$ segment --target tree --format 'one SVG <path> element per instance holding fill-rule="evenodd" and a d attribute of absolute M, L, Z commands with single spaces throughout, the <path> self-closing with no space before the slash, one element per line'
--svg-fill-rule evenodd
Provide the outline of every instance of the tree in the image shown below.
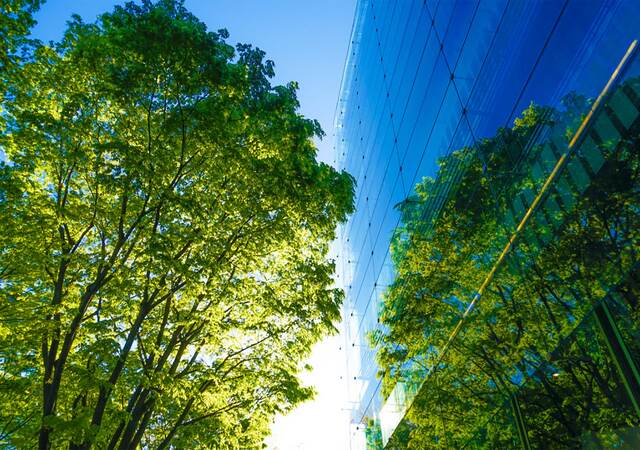
<path fill-rule="evenodd" d="M 2 106 L 6 93 L 6 87 L 12 83 L 12 78 L 20 76 L 18 68 L 24 53 L 28 53 L 27 48 L 32 41 L 26 36 L 35 22 L 32 16 L 43 2 L 39 0 L 4 0 L 0 5 L 0 103 L 0 130 L 4 129 L 4 120 Z"/>
<path fill-rule="evenodd" d="M 587 139 L 579 145 L 547 196 L 453 341 L 449 338 L 533 198 L 540 189 L 555 162 L 592 104 L 577 93 L 566 96 L 563 110 L 530 106 L 511 128 L 500 129 L 494 137 L 483 139 L 475 146 L 458 149 L 442 160 L 436 179 L 425 179 L 415 187 L 416 195 L 399 205 L 404 223 L 395 235 L 391 248 L 397 276 L 383 298 L 380 321 L 384 328 L 371 334 L 372 344 L 377 347 L 383 395 L 388 397 L 397 383 L 424 385 L 413 400 L 412 406 L 387 448 L 514 448 L 520 445 L 512 407 L 517 403 L 533 448 L 577 448 L 591 443 L 608 448 L 634 447 L 622 431 L 639 423 L 600 331 L 595 311 L 603 303 L 614 312 L 637 364 L 638 356 L 638 251 L 640 243 L 635 232 L 640 226 L 640 162 L 638 155 L 640 128 L 636 107 L 624 106 L 622 95 L 636 100 L 640 81 L 633 77 L 616 90 L 610 103 L 593 119 Z M 607 121 L 616 121 L 616 128 L 606 128 Z"/>
<path fill-rule="evenodd" d="M 295 83 L 272 87 L 273 65 L 260 50 L 247 45 L 228 46 L 226 31 L 210 32 L 179 1 L 165 0 L 120 6 L 91 25 L 75 16 L 61 42 L 54 47 L 41 46 L 21 69 L 21 78 L 9 87 L 11 101 L 5 101 L 9 126 L 0 143 L 8 156 L 0 171 L 0 285 L 1 437 L 6 445 L 22 448 L 39 443 L 39 448 L 259 448 L 274 413 L 286 411 L 313 394 L 296 377 L 301 361 L 320 337 L 334 330 L 343 293 L 332 287 L 333 262 L 327 259 L 327 248 L 335 227 L 352 210 L 353 182 L 351 176 L 316 161 L 312 138 L 323 134 L 318 123 L 299 115 Z"/>
<path fill-rule="evenodd" d="M 0 73 L 5 72 L 9 67 L 13 65 L 17 50 L 27 41 L 25 38 L 34 22 L 32 15 L 39 7 L 44 2 L 40 0 L 3 0 L 0 12 Z"/>

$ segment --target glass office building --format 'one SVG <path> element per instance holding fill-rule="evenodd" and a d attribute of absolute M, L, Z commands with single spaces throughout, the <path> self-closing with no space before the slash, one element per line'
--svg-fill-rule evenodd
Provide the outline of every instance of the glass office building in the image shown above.
<path fill-rule="evenodd" d="M 640 2 L 625 0 L 566 0 L 546 1 L 496 0 L 359 0 L 336 115 L 336 163 L 357 178 L 356 212 L 340 230 L 340 278 L 346 293 L 344 310 L 352 449 L 508 448 L 640 448 L 640 58 L 635 39 L 640 37 Z"/>

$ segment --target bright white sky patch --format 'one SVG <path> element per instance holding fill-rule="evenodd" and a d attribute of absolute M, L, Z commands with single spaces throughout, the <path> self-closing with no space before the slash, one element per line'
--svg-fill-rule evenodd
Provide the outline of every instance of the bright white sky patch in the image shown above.
<path fill-rule="evenodd" d="M 345 410 L 346 388 L 345 364 L 344 353 L 339 348 L 343 345 L 342 336 L 338 335 L 327 338 L 316 345 L 308 362 L 314 369 L 310 372 L 303 373 L 301 377 L 306 385 L 314 385 L 318 393 L 315 399 L 301 405 L 286 416 L 277 417 L 272 429 L 272 436 L 266 440 L 269 450 L 349 450 L 348 428 L 349 420 L 349 412 Z"/>

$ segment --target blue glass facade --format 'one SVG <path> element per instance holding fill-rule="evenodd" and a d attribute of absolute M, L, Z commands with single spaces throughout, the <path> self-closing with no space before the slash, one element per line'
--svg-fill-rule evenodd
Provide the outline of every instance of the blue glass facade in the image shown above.
<path fill-rule="evenodd" d="M 464 163 L 454 170 L 453 177 L 438 178 L 439 161 L 456 150 L 476 147 L 502 129 L 513 127 L 514 121 L 532 104 L 566 111 L 566 96 L 572 92 L 593 100 L 600 94 L 638 34 L 640 2 L 579 0 L 554 1 L 458 0 L 421 1 L 361 0 L 358 5 L 336 118 L 336 151 L 339 165 L 357 178 L 356 212 L 340 231 L 341 249 L 340 256 L 341 278 L 347 296 L 344 310 L 350 404 L 352 408 L 352 449 L 363 448 L 380 427 L 384 445 L 399 445 L 390 438 L 402 427 L 415 396 L 422 391 L 433 367 L 411 371 L 420 380 L 411 386 L 400 383 L 385 390 L 376 357 L 375 333 L 389 334 L 388 325 L 379 319 L 383 300 L 398 277 L 391 243 L 404 224 L 400 207 L 416 195 L 415 187 L 426 177 L 437 179 L 435 188 L 421 215 L 433 219 L 439 216 L 457 182 L 463 177 Z M 575 134 L 576 123 L 533 131 L 518 151 L 540 146 L 540 155 L 526 162 L 528 171 L 538 170 L 533 189 L 521 192 L 500 219 L 505 233 L 496 233 L 497 248 L 505 245 L 568 144 L 567 139 L 554 145 L 551 154 L 547 144 L 568 129 Z M 584 164 L 569 167 L 573 179 L 552 182 L 570 184 L 579 197 L 599 171 L 592 166 L 599 157 L 587 153 Z M 607 107 L 619 111 L 627 131 L 635 124 L 638 108 L 630 83 L 624 96 L 618 91 Z M 624 133 L 611 131 L 610 120 L 596 116 L 586 125 L 599 128 L 587 139 L 624 139 Z M 570 318 L 575 328 L 560 336 L 591 331 L 584 323 L 596 321 L 598 311 L 585 311 Z M 617 82 L 618 86 L 640 75 L 640 63 L 632 51 Z M 527 435 L 511 411 L 507 420 L 519 439 L 511 441 L 516 448 Z M 461 317 L 481 285 L 470 280 L 468 300 L 460 297 Z M 510 375 L 518 390 L 530 374 Z M 434 447 L 459 448 L 442 442 L 443 433 L 433 439 Z M 533 431 L 530 448 L 545 448 Z M 487 261 L 487 273 L 499 257 L 499 250 Z M 492 448 L 484 441 L 468 448 Z M 524 164 L 520 156 L 514 158 L 513 167 Z M 470 434 L 489 429 L 485 423 Z M 409 432 L 419 426 L 404 423 Z M 534 406 L 521 407 L 532 414 Z M 577 180 L 584 177 L 583 188 Z"/>

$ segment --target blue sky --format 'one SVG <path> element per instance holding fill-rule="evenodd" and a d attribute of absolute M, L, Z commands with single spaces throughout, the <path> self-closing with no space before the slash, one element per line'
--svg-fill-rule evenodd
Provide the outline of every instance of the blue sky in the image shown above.
<path fill-rule="evenodd" d="M 333 117 L 355 8 L 355 0 L 185 0 L 186 7 L 212 30 L 226 28 L 230 33 L 229 43 L 251 43 L 267 52 L 267 57 L 275 61 L 276 69 L 275 83 L 282 84 L 292 80 L 300 83 L 299 97 L 303 114 L 320 122 L 327 135 L 322 142 L 318 143 L 320 159 L 328 162 L 334 160 L 331 153 Z M 74 12 L 88 22 L 93 21 L 99 13 L 111 10 L 114 5 L 124 3 L 116 0 L 47 0 L 36 16 L 38 22 L 32 34 L 43 41 L 58 40 L 62 35 L 66 22 Z"/>
<path fill-rule="evenodd" d="M 186 0 L 186 7 L 213 30 L 225 28 L 230 32 L 230 43 L 250 43 L 266 51 L 268 58 L 275 61 L 276 76 L 274 82 L 280 84 L 296 80 L 300 85 L 299 96 L 301 111 L 305 116 L 319 120 L 327 136 L 318 144 L 319 158 L 327 163 L 333 161 L 333 118 L 349 41 L 356 0 Z M 348 413 L 345 409 L 344 356 L 338 349 L 342 341 L 341 336 L 334 336 L 316 345 L 310 361 L 315 370 L 303 374 L 303 381 L 317 388 L 318 394 L 315 400 L 303 405 L 285 417 L 278 417 L 273 428 L 273 436 L 267 441 L 270 450 L 348 450 Z M 95 21 L 97 15 L 122 2 L 111 0 L 47 0 L 36 16 L 38 23 L 33 32 L 33 36 L 44 41 L 57 40 L 62 36 L 66 21 L 76 12 L 87 22 Z"/>

